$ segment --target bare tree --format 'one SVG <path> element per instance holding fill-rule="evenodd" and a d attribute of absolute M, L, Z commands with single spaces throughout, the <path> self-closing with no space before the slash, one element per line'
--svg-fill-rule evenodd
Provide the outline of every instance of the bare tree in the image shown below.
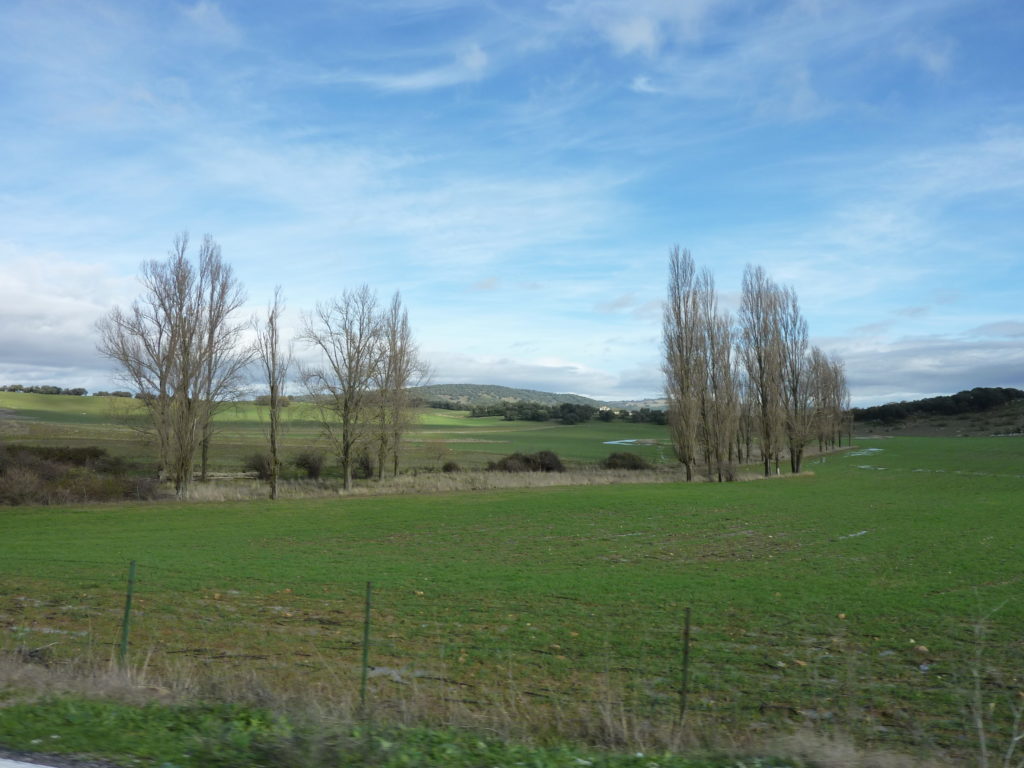
<path fill-rule="evenodd" d="M 698 454 L 698 435 L 700 408 L 700 387 L 703 379 L 702 360 L 698 354 L 700 341 L 698 309 L 696 305 L 695 280 L 695 266 L 690 252 L 674 246 L 670 253 L 668 294 L 663 313 L 663 371 L 665 375 L 669 427 L 676 456 L 685 469 L 687 482 L 692 480 Z"/>
<path fill-rule="evenodd" d="M 281 462 L 279 454 L 279 442 L 285 387 L 292 357 L 290 348 L 284 349 L 280 335 L 280 322 L 284 307 L 281 288 L 277 285 L 263 321 L 255 321 L 255 354 L 261 368 L 262 379 L 269 389 L 269 445 L 271 460 L 270 499 L 277 499 Z"/>
<path fill-rule="evenodd" d="M 800 473 L 804 449 L 812 437 L 815 411 L 812 396 L 812 373 L 808 352 L 808 326 L 801 313 L 795 291 L 788 287 L 780 292 L 779 330 L 782 370 L 782 400 L 785 413 L 785 427 L 787 436 L 791 469 L 793 473 Z"/>
<path fill-rule="evenodd" d="M 777 468 L 781 451 L 783 428 L 782 379 L 782 345 L 780 336 L 781 290 L 767 275 L 762 267 L 747 265 L 743 276 L 741 304 L 739 317 L 740 333 L 740 355 L 744 365 L 756 413 L 761 457 L 765 476 L 771 475 L 771 464 L 774 459 Z"/>
<path fill-rule="evenodd" d="M 241 288 L 221 258 L 219 246 L 207 235 L 201 243 L 197 267 L 188 259 L 188 234 L 178 235 L 166 260 L 144 262 L 140 272 L 145 293 L 126 311 L 116 307 L 98 323 L 100 353 L 119 364 L 123 379 L 141 393 L 158 446 L 160 479 L 172 479 L 178 497 L 188 497 L 197 451 L 208 431 L 217 400 L 227 395 L 240 376 L 238 356 L 245 357 L 235 346 L 239 332 L 230 319 L 243 300 Z"/>
<path fill-rule="evenodd" d="M 832 359 L 833 377 L 835 390 L 833 406 L 836 410 L 835 420 L 837 444 L 842 445 L 841 439 L 844 423 L 847 429 L 848 445 L 852 444 L 852 433 L 853 421 L 851 397 L 845 370 L 845 362 L 835 355 Z"/>
<path fill-rule="evenodd" d="M 222 260 L 219 246 L 207 235 L 200 249 L 200 270 L 201 286 L 205 286 L 206 296 L 205 311 L 207 315 L 204 324 L 206 334 L 203 373 L 202 394 L 206 409 L 202 426 L 202 438 L 200 456 L 200 480 L 204 482 L 208 479 L 209 450 L 214 430 L 214 415 L 239 397 L 246 368 L 253 358 L 255 348 L 242 344 L 242 335 L 246 327 L 244 322 L 233 323 L 231 318 L 244 304 L 246 296 L 231 267 Z"/>
<path fill-rule="evenodd" d="M 738 427 L 738 384 L 732 368 L 733 334 L 731 317 L 726 313 L 720 312 L 713 277 L 706 268 L 697 280 L 697 305 L 699 309 L 700 342 L 704 380 L 701 387 L 702 439 L 708 476 L 721 482 L 734 479 L 734 469 L 732 465 L 732 443 Z"/>
<path fill-rule="evenodd" d="M 428 367 L 421 359 L 410 329 L 407 312 L 402 305 L 400 294 L 396 292 L 381 319 L 381 342 L 383 346 L 380 365 L 377 370 L 376 381 L 378 444 L 377 477 L 382 478 L 387 460 L 390 455 L 393 475 L 398 475 L 400 461 L 401 439 L 411 422 L 411 408 L 408 389 L 423 382 L 429 375 Z"/>
<path fill-rule="evenodd" d="M 702 458 L 709 477 L 716 477 L 720 481 L 733 478 L 732 460 L 734 456 L 733 443 L 737 428 L 738 410 L 737 381 L 732 368 L 732 323 L 728 315 L 719 311 L 713 276 L 706 269 L 697 274 L 690 252 L 675 247 L 670 253 L 670 271 L 668 297 L 664 310 L 663 329 L 664 369 L 669 410 L 668 419 L 676 455 L 686 469 L 687 480 L 692 480 L 697 459 Z"/>
<path fill-rule="evenodd" d="M 834 412 L 831 406 L 833 391 L 833 384 L 832 379 L 833 371 L 827 355 L 817 346 L 812 346 L 809 357 L 811 397 L 814 405 L 814 425 L 819 453 L 834 446 L 835 428 L 833 421 Z"/>
<path fill-rule="evenodd" d="M 738 409 L 738 419 L 736 440 L 737 460 L 741 463 L 748 461 L 752 453 L 754 435 L 756 431 L 755 406 L 749 379 L 741 366 L 736 366 L 735 373 L 737 381 Z M 733 339 L 736 344 L 737 354 L 742 351 L 737 339 Z"/>
<path fill-rule="evenodd" d="M 319 412 L 324 434 L 333 445 L 344 475 L 344 488 L 351 489 L 352 473 L 358 448 L 365 447 L 374 434 L 372 426 L 375 415 L 373 406 L 375 384 L 382 364 L 381 321 L 375 294 L 364 284 L 359 290 L 346 292 L 327 303 L 319 303 L 312 315 L 306 318 L 302 338 L 321 353 L 322 363 L 319 367 L 304 368 L 301 373 L 304 384 Z"/>

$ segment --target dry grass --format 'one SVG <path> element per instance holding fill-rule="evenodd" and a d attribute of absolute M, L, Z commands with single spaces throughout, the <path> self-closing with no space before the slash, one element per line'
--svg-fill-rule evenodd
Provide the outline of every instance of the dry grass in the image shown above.
<path fill-rule="evenodd" d="M 358 691 L 337 679 L 289 690 L 273 689 L 256 675 L 239 669 L 216 669 L 195 660 L 185 660 L 177 667 L 157 675 L 144 662 L 123 670 L 115 662 L 43 665 L 16 652 L 0 653 L 0 691 L 4 691 L 3 703 L 33 701 L 53 695 L 106 699 L 137 706 L 147 703 L 184 704 L 202 701 L 220 701 L 257 706 L 329 728 L 354 726 L 369 716 L 376 727 L 421 726 L 469 730 L 527 744 L 578 743 L 602 748 L 649 753 L 712 754 L 733 756 L 770 755 L 813 768 L 937 768 L 955 765 L 940 756 L 914 757 L 889 751 L 862 749 L 843 734 L 828 734 L 806 729 L 774 734 L 743 727 L 729 727 L 689 715 L 685 723 L 645 718 L 625 708 L 621 692 L 608 687 L 601 700 L 542 702 L 518 689 L 513 679 L 503 690 L 484 695 L 500 706 L 476 706 L 479 695 L 441 681 L 449 689 L 439 698 L 436 686 L 409 679 L 392 685 L 387 698 L 373 703 L 369 713 L 360 709 Z"/>
<path fill-rule="evenodd" d="M 618 470 L 581 469 L 558 473 L 530 472 L 514 473 L 490 471 L 430 472 L 412 472 L 378 481 L 362 481 L 346 492 L 338 481 L 285 481 L 280 484 L 280 498 L 309 498 L 346 496 L 394 495 L 557 487 L 562 486 L 591 486 L 633 483 L 666 483 L 683 481 L 683 474 L 674 470 L 646 470 L 640 471 Z M 268 487 L 266 483 L 250 479 L 216 480 L 203 484 L 198 482 L 193 486 L 191 498 L 197 502 L 262 499 L 268 496 Z"/>
<path fill-rule="evenodd" d="M 346 496 L 402 495 L 580 486 L 599 486 L 625 484 L 677 483 L 686 481 L 684 473 L 676 469 L 626 470 L 610 470 L 594 468 L 569 470 L 565 472 L 511 472 L 472 470 L 452 472 L 415 471 L 377 481 L 358 481 L 351 490 L 345 492 L 339 481 L 293 480 L 280 482 L 279 491 L 281 499 L 320 498 Z M 195 483 L 192 487 L 190 500 L 201 502 L 234 501 L 264 499 L 268 496 L 268 484 L 251 478 L 215 479 L 206 483 Z M 742 482 L 765 479 L 755 472 L 741 472 L 735 479 Z M 775 479 L 810 476 L 814 473 L 805 471 L 797 475 L 785 474 Z"/>

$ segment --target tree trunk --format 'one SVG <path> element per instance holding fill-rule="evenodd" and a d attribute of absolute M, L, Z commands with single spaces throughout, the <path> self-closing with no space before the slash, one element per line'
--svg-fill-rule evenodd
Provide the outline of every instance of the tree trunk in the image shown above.
<path fill-rule="evenodd" d="M 200 481 L 204 483 L 208 481 L 208 458 L 210 442 L 210 437 L 208 434 L 204 434 L 201 445 L 201 460 Z"/>

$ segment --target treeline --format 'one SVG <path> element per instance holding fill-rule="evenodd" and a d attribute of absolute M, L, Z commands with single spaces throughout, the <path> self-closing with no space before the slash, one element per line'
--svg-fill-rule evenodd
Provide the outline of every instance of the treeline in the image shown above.
<path fill-rule="evenodd" d="M 752 459 L 755 443 L 766 476 L 778 471 L 783 454 L 788 454 L 791 472 L 800 472 L 804 448 L 816 438 L 821 447 L 837 445 L 849 406 L 849 395 L 842 361 L 809 344 L 807 324 L 800 311 L 795 290 L 775 283 L 760 266 L 748 265 L 743 276 L 739 317 L 719 308 L 714 279 L 708 268 L 698 272 L 690 253 L 675 246 L 670 255 L 670 276 L 663 321 L 663 368 L 666 378 L 670 432 L 677 457 L 684 466 L 689 480 L 701 466 L 708 476 L 720 481 L 734 479 L 736 464 Z"/>
<path fill-rule="evenodd" d="M 898 422 L 915 415 L 935 415 L 948 416 L 969 413 L 980 413 L 1006 404 L 1015 400 L 1024 399 L 1024 391 L 1013 388 L 986 388 L 978 387 L 970 390 L 963 390 L 953 395 L 932 397 L 913 401 L 904 401 L 863 408 L 853 408 L 851 412 L 854 420 L 859 422 L 876 421 L 888 424 Z"/>
<path fill-rule="evenodd" d="M 556 405 L 548 405 L 530 402 L 515 402 L 474 406 L 469 409 L 470 418 L 489 417 L 500 417 L 507 421 L 557 421 L 564 425 L 574 425 L 590 421 L 595 419 L 606 422 L 617 420 L 633 423 L 647 423 L 663 425 L 667 423 L 667 412 L 654 409 L 642 408 L 636 411 L 619 411 L 587 405 L 571 403 L 563 403 Z"/>
<path fill-rule="evenodd" d="M 62 388 L 50 385 L 40 385 L 26 386 L 18 384 L 0 385 L 0 392 L 20 392 L 33 394 L 56 395 L 84 396 L 89 394 L 88 390 L 80 387 L 74 388 Z M 96 391 L 91 396 L 102 397 L 113 397 L 132 398 L 134 393 L 126 391 Z M 138 393 L 135 397 L 140 397 Z"/>
<path fill-rule="evenodd" d="M 507 421 L 534 421 L 539 422 L 555 420 L 567 425 L 582 423 L 590 420 L 600 411 L 596 407 L 582 404 L 564 403 L 556 405 L 547 405 L 530 402 L 513 402 L 474 406 L 470 408 L 470 417 L 501 417 Z"/>
<path fill-rule="evenodd" d="M 83 388 L 62 388 L 50 385 L 40 385 L 24 386 L 20 384 L 14 384 L 0 386 L 0 391 L 7 392 L 21 392 L 34 394 L 51 395 L 62 395 L 83 396 L 88 394 L 87 390 Z"/>

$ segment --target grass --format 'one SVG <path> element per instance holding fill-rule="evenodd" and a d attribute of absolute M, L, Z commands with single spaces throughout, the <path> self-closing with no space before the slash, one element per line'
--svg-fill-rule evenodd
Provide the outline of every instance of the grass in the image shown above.
<path fill-rule="evenodd" d="M 332 728 L 282 716 L 263 709 L 237 705 L 126 705 L 119 702 L 65 697 L 0 708 L 0 731 L 14 748 L 62 754 L 93 754 L 135 766 L 140 762 L 170 768 L 284 767 L 341 766 L 476 768 L 480 766 L 527 765 L 537 768 L 651 768 L 707 768 L 793 766 L 790 762 L 768 758 L 742 762 L 722 758 L 693 759 L 667 753 L 653 754 L 595 751 L 567 745 L 528 746 L 463 731 L 421 728 L 386 728 L 367 733 L 362 728 Z"/>
<path fill-rule="evenodd" d="M 643 424 L 592 422 L 568 427 L 556 423 L 508 422 L 498 417 L 470 418 L 468 411 L 418 410 L 415 423 L 406 436 L 403 457 L 404 468 L 439 469 L 446 461 L 453 460 L 465 468 L 483 468 L 487 463 L 514 452 L 556 451 L 571 467 L 594 463 L 620 447 L 604 444 L 608 441 L 630 439 L 642 442 L 628 448 L 656 464 L 674 464 L 665 427 Z M 134 427 L 142 426 L 140 402 L 132 399 L 105 397 L 82 397 L 0 392 L 0 438 L 21 443 L 99 445 L 113 454 L 149 464 L 155 461 L 155 450 Z M 240 472 L 252 452 L 266 449 L 267 408 L 245 403 L 224 408 L 216 417 L 217 430 L 211 450 L 211 470 L 222 473 Z M 283 454 L 287 459 L 312 446 L 329 453 L 329 447 L 322 439 L 314 407 L 304 403 L 294 403 L 284 410 Z"/>
<path fill-rule="evenodd" d="M 14 508 L 0 511 L 3 646 L 57 665 L 82 658 L 109 659 L 116 640 L 128 559 L 140 562 L 132 659 L 156 679 L 215 675 L 256 677 L 275 690 L 325 698 L 354 696 L 357 691 L 365 582 L 374 583 L 370 700 L 382 719 L 413 708 L 430 723 L 469 723 L 523 736 L 663 745 L 677 714 L 681 612 L 693 607 L 694 637 L 689 723 L 700 734 L 762 733 L 805 724 L 823 733 L 852 732 L 862 743 L 970 754 L 974 743 L 964 705 L 976 651 L 973 624 L 998 605 L 987 627 L 982 675 L 994 742 L 1007 737 L 1006 698 L 1024 688 L 1024 613 L 1020 506 L 1024 442 L 1015 438 L 943 439 L 865 439 L 858 450 L 814 460 L 807 476 L 737 484 L 673 484 L 527 489 L 450 494 L 209 504 L 158 504 L 66 509 Z M 522 429 L 515 440 L 535 439 L 537 430 Z M 481 435 L 499 424 L 472 426 Z"/>

